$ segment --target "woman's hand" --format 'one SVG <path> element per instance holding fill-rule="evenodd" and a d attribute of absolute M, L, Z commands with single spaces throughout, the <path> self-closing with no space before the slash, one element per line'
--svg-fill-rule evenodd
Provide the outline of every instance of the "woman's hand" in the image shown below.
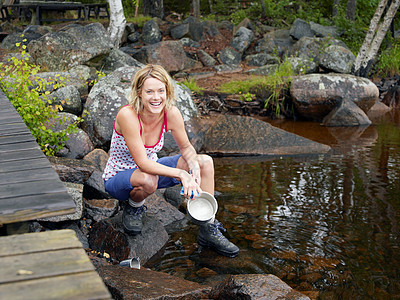
<path fill-rule="evenodd" d="M 184 190 L 184 194 L 183 194 L 185 198 L 191 198 L 192 194 L 194 199 L 200 195 L 201 195 L 202 191 L 198 182 L 199 181 L 200 181 L 199 177 L 201 176 L 196 177 L 193 173 L 191 174 L 183 170 L 182 170 L 180 175 L 181 182 Z"/>

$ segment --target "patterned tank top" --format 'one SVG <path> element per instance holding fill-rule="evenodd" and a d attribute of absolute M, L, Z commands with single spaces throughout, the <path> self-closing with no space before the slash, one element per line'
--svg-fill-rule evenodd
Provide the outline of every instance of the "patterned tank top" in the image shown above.
<path fill-rule="evenodd" d="M 106 181 L 112 177 L 119 172 L 130 169 L 137 168 L 137 166 L 133 159 L 127 146 L 124 138 L 122 134 L 118 133 L 115 128 L 115 122 L 111 141 L 110 150 L 110 155 L 104 171 L 102 177 Z M 161 131 L 158 142 L 152 146 L 145 146 L 146 151 L 148 159 L 153 161 L 157 161 L 158 159 L 157 153 L 161 150 L 164 144 L 164 135 L 167 130 L 167 121 L 166 114 L 164 111 L 164 119 Z M 139 116 L 138 117 L 140 128 L 140 134 L 142 137 L 142 125 Z"/>

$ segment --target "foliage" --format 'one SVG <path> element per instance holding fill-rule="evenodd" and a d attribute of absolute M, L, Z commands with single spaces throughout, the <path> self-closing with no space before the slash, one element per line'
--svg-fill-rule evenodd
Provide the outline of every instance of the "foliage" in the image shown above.
<path fill-rule="evenodd" d="M 246 14 L 245 10 L 241 9 L 239 9 L 230 15 L 230 19 L 231 21 L 234 25 L 238 25 L 241 21 L 247 17 Z"/>
<path fill-rule="evenodd" d="M 59 117 L 58 112 L 63 110 L 62 105 L 52 105 L 52 101 L 49 97 L 50 91 L 47 90 L 49 86 L 54 90 L 64 86 L 66 79 L 56 75 L 56 79 L 52 81 L 46 81 L 42 79 L 35 79 L 37 86 L 33 88 L 32 76 L 36 75 L 40 71 L 40 67 L 28 62 L 29 58 L 26 52 L 26 46 L 21 43 L 16 43 L 17 47 L 20 47 L 20 58 L 12 57 L 9 64 L 0 63 L 0 84 L 3 91 L 20 115 L 43 151 L 47 155 L 53 155 L 64 147 L 65 143 L 69 138 L 69 134 L 76 132 L 78 123 L 83 121 L 79 117 L 75 123 L 68 125 L 66 129 L 58 131 L 53 131 L 54 125 L 52 125 L 57 121 L 61 124 L 66 120 Z M 21 42 L 25 43 L 26 39 Z"/>
<path fill-rule="evenodd" d="M 396 74 L 400 74 L 400 44 L 396 43 L 398 44 L 395 44 L 391 47 L 385 50 L 379 55 L 378 62 L 377 66 L 378 74 L 379 75 L 383 77 L 388 76 L 392 77 Z"/>
<path fill-rule="evenodd" d="M 220 92 L 225 93 L 242 95 L 241 98 L 246 101 L 253 99 L 253 95 L 256 94 L 258 98 L 263 95 L 265 95 L 263 99 L 265 108 L 272 110 L 279 115 L 282 111 L 286 112 L 287 108 L 285 102 L 286 98 L 285 95 L 285 91 L 289 89 L 292 77 L 294 74 L 294 70 L 289 61 L 285 60 L 279 64 L 273 73 L 267 76 L 254 76 L 248 80 L 244 81 L 234 81 L 223 84 L 219 89 Z"/>
<path fill-rule="evenodd" d="M 127 13 L 126 18 L 127 23 L 132 23 L 136 24 L 140 27 L 144 27 L 142 26 L 148 21 L 152 19 L 152 17 L 148 16 L 138 15 L 136 18 L 132 16 L 135 14 L 129 15 Z"/>
<path fill-rule="evenodd" d="M 186 86 L 187 88 L 193 92 L 200 94 L 202 94 L 203 90 L 202 88 L 198 86 L 196 82 L 193 78 L 189 80 L 185 78 L 182 83 L 177 83 Z"/>

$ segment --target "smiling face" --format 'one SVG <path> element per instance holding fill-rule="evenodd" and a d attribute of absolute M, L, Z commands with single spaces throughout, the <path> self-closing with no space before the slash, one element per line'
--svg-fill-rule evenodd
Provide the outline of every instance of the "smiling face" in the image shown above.
<path fill-rule="evenodd" d="M 166 87 L 164 83 L 159 80 L 155 78 L 150 77 L 145 80 L 141 90 L 140 96 L 143 107 L 143 112 L 149 113 L 160 114 L 163 110 L 166 104 Z"/>

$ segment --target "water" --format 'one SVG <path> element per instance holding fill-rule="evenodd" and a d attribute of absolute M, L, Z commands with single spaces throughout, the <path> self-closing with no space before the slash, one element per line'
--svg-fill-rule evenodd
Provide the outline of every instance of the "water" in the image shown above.
<path fill-rule="evenodd" d="M 309 157 L 239 158 L 215 158 L 216 178 L 216 190 L 222 194 L 217 197 L 219 208 L 217 217 L 228 230 L 228 237 L 241 248 L 241 252 L 236 259 L 225 258 L 205 249 L 198 251 L 196 240 L 198 227 L 186 222 L 181 230 L 173 232 L 162 256 L 149 264 L 150 268 L 202 283 L 212 283 L 228 274 L 273 273 L 294 288 L 307 294 L 312 298 L 327 299 L 387 299 L 400 298 L 400 111 L 393 111 L 380 118 L 373 118 L 374 124 L 366 128 L 326 128 L 314 123 L 279 121 L 270 122 L 275 126 L 331 146 L 331 154 Z"/>

